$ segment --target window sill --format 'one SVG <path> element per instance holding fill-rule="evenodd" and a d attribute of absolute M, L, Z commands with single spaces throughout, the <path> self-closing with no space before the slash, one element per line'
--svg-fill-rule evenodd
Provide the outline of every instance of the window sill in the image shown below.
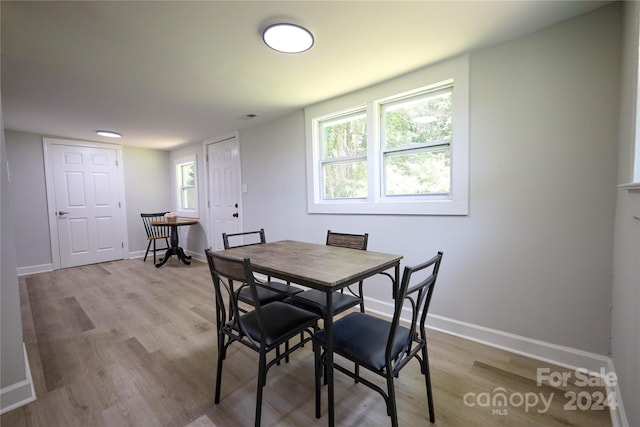
<path fill-rule="evenodd" d="M 468 215 L 468 203 L 465 197 L 457 200 L 453 199 L 447 199 L 426 201 L 406 202 L 380 202 L 376 203 L 368 202 L 350 202 L 320 203 L 308 202 L 308 213 L 313 214 L 337 214 L 370 215 L 427 215 L 450 216 L 464 216 Z"/>
<path fill-rule="evenodd" d="M 618 189 L 623 189 L 632 192 L 640 192 L 640 182 L 634 182 L 625 184 L 618 185 Z"/>

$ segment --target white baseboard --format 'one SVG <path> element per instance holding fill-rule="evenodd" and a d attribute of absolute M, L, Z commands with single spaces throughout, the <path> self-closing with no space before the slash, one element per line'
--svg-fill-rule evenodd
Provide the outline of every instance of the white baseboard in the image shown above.
<path fill-rule="evenodd" d="M 617 380 L 613 386 L 607 385 L 607 396 L 611 393 L 616 397 L 616 401 L 617 405 L 615 409 L 610 409 L 611 419 L 612 423 L 612 427 L 630 427 L 624 410 L 623 403 L 619 386 Z M 612 360 L 610 360 L 608 372 L 615 372 L 615 368 Z"/>
<path fill-rule="evenodd" d="M 595 375 L 600 376 L 603 371 L 606 373 L 615 372 L 612 360 L 610 357 L 573 348 L 559 345 L 477 325 L 448 318 L 443 316 L 428 314 L 427 319 L 427 328 L 452 335 L 528 357 L 570 369 L 585 369 Z M 613 392 L 617 398 L 618 407 L 610 412 L 613 427 L 629 427 L 622 404 L 622 398 L 617 383 L 612 386 L 607 386 L 607 393 Z M 390 318 L 393 312 L 393 307 L 390 303 L 365 297 L 365 305 L 368 311 Z M 402 319 L 409 319 L 409 314 Z"/>
<path fill-rule="evenodd" d="M 428 314 L 427 328 L 435 330 L 515 353 L 571 369 L 584 369 L 598 375 L 603 367 L 607 372 L 610 367 L 610 357 L 525 337 L 502 331 L 452 319 L 440 315 Z M 384 302 L 367 298 L 365 306 L 373 312 L 389 317 L 393 311 L 391 304 Z M 409 318 L 407 315 L 403 320 Z"/>
<path fill-rule="evenodd" d="M 53 263 L 38 265 L 22 267 L 17 267 L 17 275 L 18 277 L 27 275 L 53 271 Z"/>
<path fill-rule="evenodd" d="M 206 263 L 207 261 L 204 254 L 204 251 L 199 252 L 189 251 L 191 250 L 186 250 L 185 253 L 190 256 L 192 256 L 193 259 Z"/>
<path fill-rule="evenodd" d="M 36 265 L 31 266 L 19 267 L 17 269 L 17 277 L 40 273 L 53 271 L 54 270 L 52 262 L 48 264 Z M 203 252 L 184 251 L 189 255 L 190 255 L 195 259 L 202 262 L 207 262 Z M 139 251 L 132 251 L 127 254 L 126 259 L 144 258 L 146 250 Z M 153 257 L 153 253 L 150 253 L 149 256 Z"/>
<path fill-rule="evenodd" d="M 430 328 L 505 350 L 574 370 L 579 368 L 587 370 L 591 373 L 599 375 L 602 369 L 608 371 L 610 364 L 610 357 L 530 338 L 451 319 L 441 316 L 429 314 L 428 323 Z"/>
<path fill-rule="evenodd" d="M 127 259 L 144 258 L 144 256 L 146 252 L 145 250 L 141 250 L 143 251 L 139 251 L 129 252 Z M 150 255 L 153 256 L 152 252 Z"/>
<path fill-rule="evenodd" d="M 26 348 L 23 343 L 24 358 L 26 379 L 6 387 L 0 389 L 0 415 L 36 400 L 36 396 L 33 384 Z"/>

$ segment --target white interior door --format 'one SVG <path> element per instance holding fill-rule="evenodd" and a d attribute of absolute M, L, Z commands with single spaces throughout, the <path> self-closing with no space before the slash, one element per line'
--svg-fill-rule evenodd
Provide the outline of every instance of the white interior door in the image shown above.
<path fill-rule="evenodd" d="M 210 235 L 209 242 L 214 251 L 224 249 L 222 239 L 222 233 L 234 233 L 242 231 L 241 218 L 241 200 L 242 202 L 240 155 L 238 138 L 234 135 L 229 137 L 206 141 L 208 186 L 209 227 Z"/>
<path fill-rule="evenodd" d="M 47 174 L 47 186 L 52 234 L 52 252 L 54 256 L 54 266 L 63 268 L 115 260 L 124 258 L 124 234 L 126 230 L 126 224 L 122 202 L 120 181 L 121 171 L 119 166 L 117 149 L 94 146 L 72 145 L 57 143 L 53 140 L 45 140 L 48 167 Z"/>

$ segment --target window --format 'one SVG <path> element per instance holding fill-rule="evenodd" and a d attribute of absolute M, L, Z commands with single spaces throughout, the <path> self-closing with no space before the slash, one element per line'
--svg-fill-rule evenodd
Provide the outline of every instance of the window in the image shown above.
<path fill-rule="evenodd" d="M 450 175 L 450 148 L 452 136 L 452 86 L 444 89 L 423 93 L 381 105 L 382 127 L 381 133 L 383 170 L 382 168 L 384 196 L 449 195 L 451 187 Z"/>
<path fill-rule="evenodd" d="M 321 121 L 319 128 L 319 137 L 322 150 L 321 166 L 322 170 L 322 190 L 323 200 L 336 199 L 365 198 L 367 194 L 367 165 L 366 111 L 358 111 Z"/>
<path fill-rule="evenodd" d="M 194 217 L 198 217 L 198 198 L 197 179 L 196 156 L 194 155 L 174 160 L 175 172 L 176 194 L 176 210 L 181 216 Z"/>
<path fill-rule="evenodd" d="M 468 208 L 468 59 L 463 57 L 377 86 L 305 109 L 307 136 L 308 208 L 310 213 L 416 214 L 467 215 Z"/>

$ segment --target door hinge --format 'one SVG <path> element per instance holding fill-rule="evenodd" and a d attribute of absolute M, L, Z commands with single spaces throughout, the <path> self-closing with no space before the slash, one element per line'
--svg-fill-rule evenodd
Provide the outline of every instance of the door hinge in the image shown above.
<path fill-rule="evenodd" d="M 118 205 L 120 209 L 121 207 L 121 202 L 118 202 Z"/>
<path fill-rule="evenodd" d="M 207 201 L 207 207 L 210 208 L 211 206 L 210 201 Z"/>
<path fill-rule="evenodd" d="M 119 164 L 118 160 L 115 160 L 115 164 L 117 168 L 119 165 Z"/>
<path fill-rule="evenodd" d="M 121 247 L 124 248 L 124 244 L 125 243 L 121 242 Z"/>

